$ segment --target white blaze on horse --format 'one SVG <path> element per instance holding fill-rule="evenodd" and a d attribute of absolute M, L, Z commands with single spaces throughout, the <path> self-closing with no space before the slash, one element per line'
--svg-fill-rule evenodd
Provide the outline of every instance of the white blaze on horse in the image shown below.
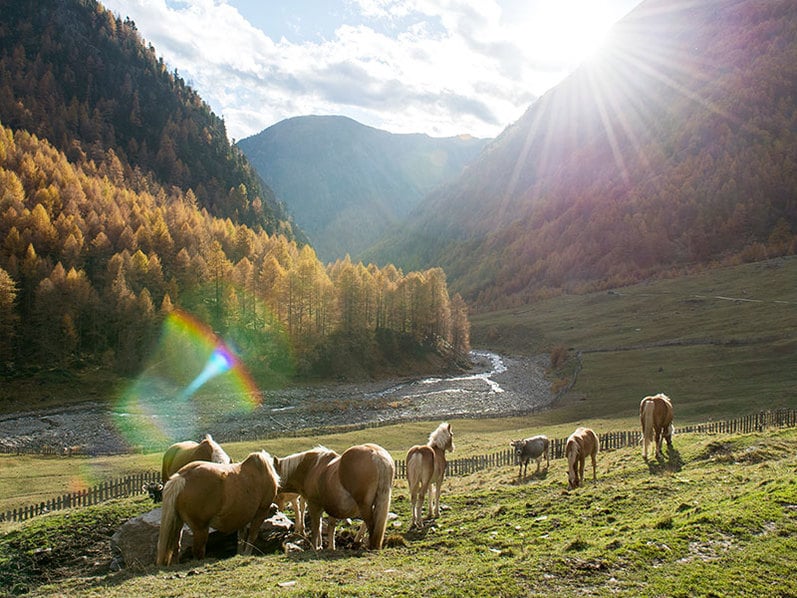
<path fill-rule="evenodd" d="M 568 462 L 568 481 L 570 489 L 574 489 L 581 485 L 584 479 L 585 460 L 588 455 L 591 459 L 593 472 L 593 480 L 596 480 L 596 458 L 599 448 L 599 443 L 598 438 L 594 431 L 588 428 L 582 427 L 578 427 L 568 438 L 565 447 L 565 456 Z"/>
<path fill-rule="evenodd" d="M 361 518 L 369 535 L 369 549 L 380 549 L 383 544 L 391 498 L 395 469 L 394 461 L 386 449 L 374 444 L 364 444 L 351 447 L 341 455 L 324 447 L 320 447 L 273 460 L 281 479 L 280 492 L 300 494 L 305 499 L 310 521 L 310 535 L 312 547 L 317 550 L 322 548 L 321 527 L 321 516 L 325 512 L 329 515 L 327 543 L 329 550 L 335 550 L 335 525 L 338 519 Z"/>
<path fill-rule="evenodd" d="M 416 445 L 410 448 L 406 457 L 406 465 L 412 508 L 412 526 L 422 527 L 423 523 L 422 513 L 425 494 L 429 494 L 429 518 L 439 518 L 439 503 L 442 485 L 447 465 L 445 452 L 454 450 L 453 434 L 449 423 L 443 422 L 430 435 L 427 445 Z"/>
<path fill-rule="evenodd" d="M 209 433 L 201 442 L 187 441 L 179 442 L 172 445 L 165 451 L 162 461 L 162 484 L 166 483 L 172 475 L 185 465 L 194 461 L 205 461 L 223 464 L 231 464 L 231 459 L 218 443 L 214 441 Z"/>
<path fill-rule="evenodd" d="M 546 469 L 549 469 L 549 439 L 544 435 L 538 435 L 521 440 L 515 440 L 511 441 L 511 445 L 515 451 L 516 462 L 519 466 L 519 471 L 518 478 L 525 477 L 529 461 L 534 460 L 537 464 L 537 468 L 535 473 L 539 473 L 542 459 L 545 458 L 546 462 Z"/>
<path fill-rule="evenodd" d="M 241 463 L 222 464 L 200 461 L 187 464 L 165 484 L 163 495 L 163 503 L 156 562 L 157 566 L 166 566 L 178 560 L 183 523 L 187 524 L 193 533 L 192 555 L 197 559 L 204 558 L 210 527 L 225 533 L 238 532 L 238 553 L 249 554 L 261 525 L 267 516 L 278 491 L 279 477 L 274 468 L 272 457 L 264 451 L 252 453 Z M 245 534 L 248 525 L 249 531 Z"/>
<path fill-rule="evenodd" d="M 644 460 L 648 461 L 648 447 L 651 442 L 655 442 L 656 458 L 662 458 L 662 439 L 666 439 L 668 450 L 672 450 L 673 418 L 673 409 L 671 401 L 665 394 L 660 393 L 653 396 L 647 396 L 640 402 L 640 421 L 642 429 L 643 452 Z"/>

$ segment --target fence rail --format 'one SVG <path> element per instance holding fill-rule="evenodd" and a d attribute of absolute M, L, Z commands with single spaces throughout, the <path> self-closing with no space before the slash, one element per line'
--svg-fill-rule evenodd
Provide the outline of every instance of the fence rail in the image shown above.
<path fill-rule="evenodd" d="M 160 472 L 149 472 L 138 473 L 102 483 L 92 488 L 62 495 L 50 500 L 0 513 L 0 522 L 20 522 L 45 513 L 68 508 L 94 505 L 109 499 L 126 497 L 142 493 L 142 487 L 147 483 L 160 481 Z M 775 428 L 797 427 L 797 409 L 779 409 L 770 411 L 763 411 L 731 420 L 717 421 L 675 428 L 675 434 L 694 433 L 712 434 L 723 433 L 750 433 Z M 515 465 L 514 451 L 510 448 L 483 455 L 449 460 L 446 473 L 453 476 L 468 475 L 488 468 Z M 614 450 L 638 445 L 640 441 L 640 431 L 629 431 L 607 432 L 599 435 L 601 451 Z M 564 457 L 565 438 L 552 438 L 549 445 L 549 459 L 559 459 Z M 401 459 L 395 461 L 397 478 L 406 478 L 406 462 Z"/>

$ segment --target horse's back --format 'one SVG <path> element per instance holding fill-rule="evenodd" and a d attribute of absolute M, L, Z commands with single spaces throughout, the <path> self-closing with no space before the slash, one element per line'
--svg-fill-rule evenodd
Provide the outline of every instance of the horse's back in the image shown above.
<path fill-rule="evenodd" d="M 385 476 L 390 476 L 391 484 L 395 473 L 395 466 L 392 458 L 388 452 L 379 445 L 371 444 L 364 444 L 351 447 L 342 454 L 338 466 L 338 474 L 341 484 L 355 499 L 360 500 L 367 494 L 373 493 L 374 489 Z"/>
<path fill-rule="evenodd" d="M 640 417 L 643 429 L 647 426 L 652 426 L 659 429 L 666 428 L 672 423 L 673 417 L 673 409 L 671 401 L 667 395 L 660 393 L 653 396 L 648 396 L 643 399 L 640 404 Z"/>
<path fill-rule="evenodd" d="M 579 427 L 571 434 L 567 441 L 564 454 L 568 455 L 571 451 L 576 450 L 583 455 L 589 455 L 596 454 L 599 446 L 599 442 L 596 434 L 592 429 L 584 427 Z"/>
<path fill-rule="evenodd" d="M 408 479 L 412 473 L 421 474 L 424 472 L 428 472 L 426 477 L 431 475 L 434 471 L 435 459 L 435 450 L 428 445 L 415 445 L 408 450 L 405 462 L 406 464 Z"/>
<path fill-rule="evenodd" d="M 184 465 L 193 460 L 191 456 L 199 444 L 191 440 L 183 441 L 172 444 L 164 453 L 162 461 L 162 480 L 165 484 L 170 476 L 176 472 Z"/>

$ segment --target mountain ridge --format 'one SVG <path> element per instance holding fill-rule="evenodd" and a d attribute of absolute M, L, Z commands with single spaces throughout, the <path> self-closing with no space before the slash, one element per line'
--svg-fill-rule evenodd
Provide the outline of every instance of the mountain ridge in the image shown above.
<path fill-rule="evenodd" d="M 487 141 L 470 137 L 433 138 L 425 134 L 396 134 L 365 125 L 345 116 L 329 115 L 308 115 L 284 120 L 237 143 L 263 179 L 291 210 L 297 223 L 307 234 L 321 258 L 331 260 L 349 254 L 356 257 L 385 231 L 398 224 L 425 195 L 441 183 L 456 176 L 467 162 L 473 160 Z"/>

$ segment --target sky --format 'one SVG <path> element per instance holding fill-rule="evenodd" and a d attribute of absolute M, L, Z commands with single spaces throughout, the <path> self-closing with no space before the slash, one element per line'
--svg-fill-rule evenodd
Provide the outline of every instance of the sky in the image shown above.
<path fill-rule="evenodd" d="M 224 119 L 230 140 L 241 140 L 287 118 L 315 114 L 347 116 L 367 125 L 396 133 L 425 133 L 436 138 L 466 134 L 491 139 L 520 117 L 532 102 L 596 52 L 611 25 L 638 4 L 641 0 L 289 0 L 100 0 L 104 6 L 122 18 L 131 18 L 146 42 Z"/>

